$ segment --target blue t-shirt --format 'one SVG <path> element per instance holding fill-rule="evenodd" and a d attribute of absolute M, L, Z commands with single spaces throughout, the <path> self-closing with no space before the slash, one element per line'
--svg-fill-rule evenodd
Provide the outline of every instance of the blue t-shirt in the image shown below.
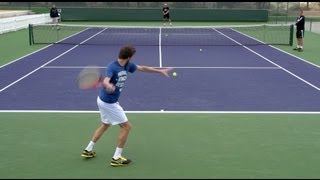
<path fill-rule="evenodd" d="M 111 93 L 109 93 L 106 91 L 106 87 L 103 87 L 100 92 L 99 96 L 101 100 L 107 103 L 114 103 L 118 101 L 120 95 L 125 82 L 127 78 L 127 72 L 133 73 L 137 69 L 137 65 L 129 62 L 126 66 L 122 66 L 117 62 L 119 61 L 112 61 L 108 66 L 105 72 L 105 76 L 110 78 L 110 83 L 114 84 L 116 87 L 115 91 Z"/>

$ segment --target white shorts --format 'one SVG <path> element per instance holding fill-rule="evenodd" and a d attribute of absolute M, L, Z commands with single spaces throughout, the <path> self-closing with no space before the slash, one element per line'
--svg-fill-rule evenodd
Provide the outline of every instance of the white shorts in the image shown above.
<path fill-rule="evenodd" d="M 107 124 L 115 125 L 126 122 L 128 121 L 127 117 L 124 112 L 123 108 L 119 105 L 119 102 L 113 103 L 112 104 L 103 102 L 98 95 L 97 100 L 97 102 L 99 109 L 102 123 Z"/>
<path fill-rule="evenodd" d="M 59 17 L 54 17 L 56 18 L 52 18 L 52 23 L 54 24 L 58 23 L 59 19 Z"/>

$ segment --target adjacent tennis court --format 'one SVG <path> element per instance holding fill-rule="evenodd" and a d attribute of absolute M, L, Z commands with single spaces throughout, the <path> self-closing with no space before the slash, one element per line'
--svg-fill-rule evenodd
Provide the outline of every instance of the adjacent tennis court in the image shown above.
<path fill-rule="evenodd" d="M 268 112 L 272 111 L 289 112 L 319 112 L 320 108 L 319 79 L 320 72 L 318 66 L 306 62 L 267 44 L 289 44 L 291 27 L 284 25 L 274 25 L 270 27 L 265 25 L 225 27 L 174 27 L 170 28 L 148 27 L 90 27 L 62 24 L 59 30 L 52 29 L 50 25 L 40 25 L 29 28 L 32 34 L 32 43 L 56 43 L 4 67 L 1 72 L 9 77 L 1 82 L 0 98 L 3 103 L 0 106 L 1 110 L 20 110 L 97 111 L 95 99 L 99 90 L 83 91 L 78 89 L 75 82 L 77 75 L 82 68 L 88 65 L 94 65 L 104 68 L 108 63 L 116 58 L 119 48 L 124 44 L 133 44 L 138 50 L 133 60 L 137 63 L 155 67 L 173 67 L 179 75 L 177 77 L 167 78 L 154 74 L 137 73 L 128 80 L 125 91 L 121 98 L 123 107 L 128 111 L 229 111 Z M 253 36 L 260 36 L 265 38 L 263 42 Z M 260 35 L 261 30 L 268 32 Z"/>
<path fill-rule="evenodd" d="M 47 24 L 31 25 L 24 37 L 32 46 L 45 45 L 44 47 L 0 67 L 0 129 L 1 141 L 0 152 L 4 155 L 0 163 L 0 177 L 5 178 L 135 178 L 315 178 L 320 177 L 319 166 L 320 135 L 319 131 L 320 97 L 320 70 L 318 65 L 278 48 L 279 44 L 290 49 L 294 39 L 292 26 L 284 24 L 272 24 L 189 26 L 185 25 L 168 27 L 156 26 L 124 26 L 91 24 L 61 23 L 58 30 Z M 137 72 L 129 75 L 123 92 L 120 98 L 120 102 L 133 126 L 123 154 L 134 161 L 127 167 L 114 168 L 110 166 L 110 159 L 114 150 L 119 127 L 111 127 L 94 147 L 98 155 L 92 159 L 84 159 L 80 155 L 84 147 L 90 139 L 93 131 L 101 123 L 96 100 L 100 89 L 80 90 L 76 83 L 77 76 L 83 67 L 93 65 L 105 69 L 108 63 L 116 59 L 120 48 L 123 44 L 133 44 L 138 51 L 132 60 L 137 64 L 146 65 L 158 68 L 173 67 L 178 76 L 167 78 L 160 75 Z"/>

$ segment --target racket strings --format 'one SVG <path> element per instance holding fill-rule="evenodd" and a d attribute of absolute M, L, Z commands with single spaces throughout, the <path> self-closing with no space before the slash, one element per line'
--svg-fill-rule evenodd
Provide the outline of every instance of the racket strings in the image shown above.
<path fill-rule="evenodd" d="M 77 80 L 78 86 L 81 89 L 87 89 L 94 88 L 99 86 L 101 79 L 102 81 L 102 76 L 99 70 L 95 69 L 85 69 L 80 72 Z"/>

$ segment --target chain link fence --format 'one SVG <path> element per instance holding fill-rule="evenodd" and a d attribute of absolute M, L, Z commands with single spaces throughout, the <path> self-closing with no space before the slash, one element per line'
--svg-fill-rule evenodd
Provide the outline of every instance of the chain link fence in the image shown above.
<path fill-rule="evenodd" d="M 39 13 L 47 13 L 50 8 L 54 4 L 59 8 L 69 7 L 106 8 L 153 8 L 157 9 L 162 8 L 164 3 L 168 4 L 170 8 L 175 9 L 180 9 L 178 8 L 187 9 L 248 9 L 267 9 L 269 12 L 269 23 L 282 24 L 280 23 L 290 24 L 294 23 L 295 20 L 298 15 L 298 9 L 305 9 L 306 23 L 306 30 L 320 33 L 320 2 L 252 2 L 0 2 L 0 9 L 12 7 L 19 8 L 28 8 L 29 10 L 33 10 Z"/>

